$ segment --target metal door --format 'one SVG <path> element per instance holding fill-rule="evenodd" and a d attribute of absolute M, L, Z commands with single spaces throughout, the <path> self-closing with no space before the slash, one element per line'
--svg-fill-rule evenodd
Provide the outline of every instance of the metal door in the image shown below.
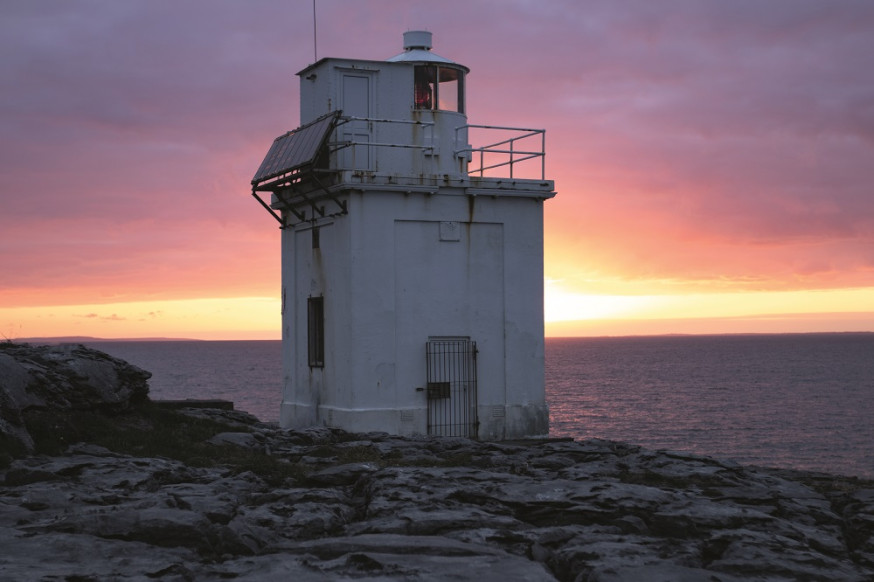
<path fill-rule="evenodd" d="M 433 337 L 426 343 L 428 418 L 428 435 L 455 436 L 476 438 L 478 433 L 477 402 L 476 343 L 465 337 Z"/>
<path fill-rule="evenodd" d="M 360 145 L 371 141 L 371 122 L 359 120 L 371 117 L 371 103 L 372 77 L 367 74 L 351 74 L 345 73 L 342 78 L 343 104 L 343 115 L 360 119 L 350 121 L 340 126 L 340 139 L 344 142 L 354 142 L 356 145 L 342 149 L 341 167 L 345 169 L 352 169 L 371 170 L 371 159 L 370 146 Z"/>

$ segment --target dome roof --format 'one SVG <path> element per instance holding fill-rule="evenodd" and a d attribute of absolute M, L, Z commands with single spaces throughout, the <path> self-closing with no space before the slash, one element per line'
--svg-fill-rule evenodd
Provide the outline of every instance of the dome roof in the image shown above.
<path fill-rule="evenodd" d="M 387 59 L 388 62 L 410 62 L 425 63 L 429 62 L 451 64 L 466 70 L 467 68 L 446 58 L 431 52 L 432 42 L 432 33 L 428 31 L 408 31 L 404 33 L 404 52 Z"/>

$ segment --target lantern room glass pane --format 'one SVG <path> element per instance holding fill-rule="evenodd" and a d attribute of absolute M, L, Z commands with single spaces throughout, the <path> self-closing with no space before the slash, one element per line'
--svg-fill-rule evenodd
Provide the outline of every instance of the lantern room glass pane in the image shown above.
<path fill-rule="evenodd" d="M 415 85 L 414 92 L 414 108 L 430 110 L 433 109 L 436 98 L 436 68 L 431 66 L 416 66 L 414 72 L 414 81 Z"/>
<path fill-rule="evenodd" d="M 463 75 L 459 70 L 445 67 L 438 68 L 438 105 L 437 109 L 441 110 L 450 111 L 463 112 L 463 98 L 461 90 Z"/>
<path fill-rule="evenodd" d="M 460 70 L 455 68 L 432 65 L 417 65 L 414 70 L 414 109 L 454 111 L 464 114 L 464 73 Z"/>

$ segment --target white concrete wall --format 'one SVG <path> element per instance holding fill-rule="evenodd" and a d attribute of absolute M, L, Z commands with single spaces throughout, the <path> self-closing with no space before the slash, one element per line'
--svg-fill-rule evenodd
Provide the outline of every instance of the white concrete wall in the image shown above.
<path fill-rule="evenodd" d="M 320 228 L 321 250 L 311 250 L 309 226 L 283 230 L 283 275 L 286 304 L 283 326 L 294 339 L 286 345 L 287 379 L 281 414 L 283 426 L 333 425 L 352 430 L 380 430 L 403 434 L 426 434 L 426 393 L 415 389 L 426 386 L 425 343 L 430 336 L 468 336 L 478 344 L 479 437 L 498 440 L 548 432 L 543 385 L 542 260 L 542 202 L 526 198 L 465 196 L 454 193 L 432 195 L 369 191 L 348 196 L 349 213 Z M 324 292 L 326 317 L 326 362 L 324 370 L 307 366 L 306 297 Z M 458 222 L 458 240 L 440 240 L 440 222 Z"/>

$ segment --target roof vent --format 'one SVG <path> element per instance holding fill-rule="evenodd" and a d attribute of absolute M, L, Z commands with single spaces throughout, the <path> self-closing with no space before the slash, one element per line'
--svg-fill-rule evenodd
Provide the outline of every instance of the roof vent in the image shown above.
<path fill-rule="evenodd" d="M 432 47 L 432 33 L 428 31 L 408 31 L 403 34 L 405 52 L 406 51 L 417 50 L 430 50 Z"/>
<path fill-rule="evenodd" d="M 404 62 L 416 64 L 431 63 L 443 63 L 451 65 L 467 72 L 467 68 L 454 62 L 431 51 L 432 43 L 432 32 L 418 30 L 404 32 L 404 52 L 387 59 L 388 62 Z"/>

